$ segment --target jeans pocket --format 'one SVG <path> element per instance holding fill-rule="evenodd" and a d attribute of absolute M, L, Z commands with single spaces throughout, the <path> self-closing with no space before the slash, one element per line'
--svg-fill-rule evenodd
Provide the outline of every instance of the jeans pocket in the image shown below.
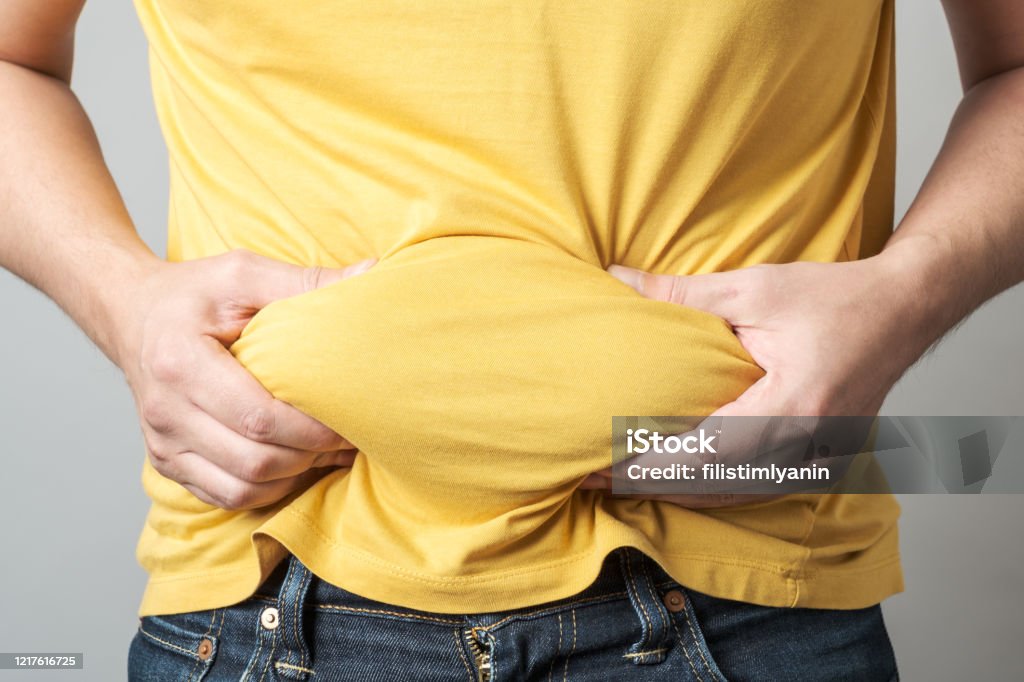
<path fill-rule="evenodd" d="M 163 616 L 147 616 L 140 619 L 139 627 L 131 643 L 128 658 L 128 682 L 198 682 L 206 676 L 216 657 L 219 639 L 213 634 L 217 611 L 201 611 L 192 613 Z"/>

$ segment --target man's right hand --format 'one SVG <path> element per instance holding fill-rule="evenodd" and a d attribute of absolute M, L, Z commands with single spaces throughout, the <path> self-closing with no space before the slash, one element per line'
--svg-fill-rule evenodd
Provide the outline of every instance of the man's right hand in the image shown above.
<path fill-rule="evenodd" d="M 142 431 L 156 471 L 180 483 L 204 502 L 235 510 L 271 504 L 323 474 L 326 467 L 349 464 L 354 456 L 351 445 L 326 427 L 273 397 L 226 350 L 252 316 L 270 301 L 299 294 L 362 271 L 357 265 L 341 271 L 298 267 L 240 251 L 181 264 L 163 262 L 141 241 L 105 164 L 92 125 L 70 88 L 75 25 L 85 0 L 1 0 L 0 5 L 0 103 L 0 264 L 50 296 L 114 362 L 123 369 L 142 417 Z"/>
<path fill-rule="evenodd" d="M 152 466 L 162 475 L 179 483 L 204 502 L 226 509 L 249 509 L 268 505 L 323 476 L 328 467 L 350 466 L 356 453 L 352 445 L 324 425 L 274 397 L 227 351 L 256 312 L 275 300 L 294 296 L 363 272 L 375 262 L 371 259 L 342 269 L 304 268 L 243 251 L 234 251 L 222 255 L 179 263 L 159 263 L 145 276 L 123 306 L 116 327 L 116 360 L 126 375 L 141 418 L 142 430 Z"/>

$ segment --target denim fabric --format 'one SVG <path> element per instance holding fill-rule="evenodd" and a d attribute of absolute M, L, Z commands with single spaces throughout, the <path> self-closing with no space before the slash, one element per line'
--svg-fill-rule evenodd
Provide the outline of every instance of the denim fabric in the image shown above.
<path fill-rule="evenodd" d="M 639 551 L 623 548 L 609 555 L 598 578 L 587 590 L 567 599 L 508 612 L 457 615 L 420 612 L 365 599 L 316 578 L 294 557 L 287 558 L 251 599 L 227 608 L 173 615 L 143 617 L 128 654 L 129 679 L 134 682 L 307 680 L 311 682 L 570 681 L 611 680 L 717 682 L 725 680 L 897 680 L 896 663 L 879 607 L 845 611 L 764 607 L 714 598 L 682 587 Z"/>

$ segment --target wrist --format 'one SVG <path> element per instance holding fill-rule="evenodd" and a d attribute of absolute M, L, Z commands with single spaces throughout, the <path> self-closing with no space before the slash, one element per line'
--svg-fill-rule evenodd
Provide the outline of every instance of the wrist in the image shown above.
<path fill-rule="evenodd" d="M 142 320 L 147 307 L 151 305 L 157 287 L 154 283 L 169 264 L 146 249 L 131 253 L 124 253 L 113 256 L 108 268 L 95 280 L 84 285 L 92 289 L 90 298 L 96 302 L 93 312 L 92 337 L 100 348 L 118 367 L 125 369 L 127 360 L 133 355 L 138 345 Z"/>
<path fill-rule="evenodd" d="M 881 252 L 872 258 L 878 267 L 883 295 L 891 300 L 895 317 L 893 322 L 901 331 L 900 343 L 913 356 L 909 359 L 908 366 L 963 318 L 971 309 L 967 290 L 957 276 L 957 255 L 949 243 L 934 235 L 922 234 L 891 240 Z"/>

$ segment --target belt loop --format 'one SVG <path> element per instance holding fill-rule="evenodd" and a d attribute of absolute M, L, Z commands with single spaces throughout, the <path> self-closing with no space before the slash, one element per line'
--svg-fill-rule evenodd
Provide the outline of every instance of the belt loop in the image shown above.
<path fill-rule="evenodd" d="M 641 625 L 641 638 L 630 647 L 629 651 L 625 656 L 637 665 L 659 664 L 665 660 L 670 644 L 670 636 L 671 620 L 659 595 L 649 568 L 650 560 L 641 551 L 626 547 L 620 551 L 620 566 L 630 602 Z"/>
<path fill-rule="evenodd" d="M 278 655 L 272 663 L 278 673 L 283 677 L 298 680 L 308 680 L 313 673 L 311 657 L 305 635 L 303 620 L 307 594 L 311 583 L 316 578 L 293 554 L 288 557 L 289 566 L 278 596 L 278 614 L 279 622 L 276 630 Z"/>

